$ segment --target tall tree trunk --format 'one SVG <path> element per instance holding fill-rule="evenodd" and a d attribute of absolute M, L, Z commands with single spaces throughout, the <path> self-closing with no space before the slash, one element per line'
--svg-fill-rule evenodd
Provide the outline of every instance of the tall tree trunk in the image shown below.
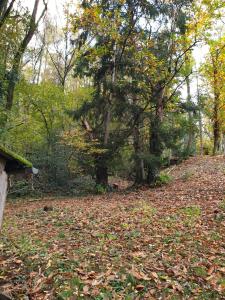
<path fill-rule="evenodd" d="M 145 181 L 145 177 L 144 162 L 143 158 L 141 156 L 143 152 L 143 146 L 140 131 L 139 124 L 137 124 L 134 128 L 133 133 L 133 137 L 134 143 L 133 141 L 135 156 L 135 184 L 143 184 Z"/>
<path fill-rule="evenodd" d="M 220 151 L 221 137 L 220 128 L 220 124 L 219 120 L 215 118 L 214 120 L 213 127 L 214 143 L 213 151 L 213 155 L 215 155 L 219 153 Z M 216 111 L 213 112 L 216 114 Z"/>
<path fill-rule="evenodd" d="M 103 144 L 106 149 L 107 149 L 109 141 L 110 135 L 111 114 L 111 108 L 113 100 L 114 94 L 114 87 L 116 79 L 116 45 L 114 45 L 114 50 L 112 72 L 111 81 L 112 85 L 112 89 L 110 92 L 107 105 L 106 106 L 106 110 L 104 118 L 104 135 Z M 104 186 L 108 186 L 108 173 L 107 158 L 105 158 L 105 154 L 103 154 L 102 157 L 97 160 L 96 167 L 96 184 L 100 184 Z"/>
<path fill-rule="evenodd" d="M 25 51 L 35 32 L 41 19 L 43 16 L 47 8 L 46 4 L 45 7 L 42 12 L 41 15 L 37 21 L 36 20 L 37 13 L 40 0 L 35 0 L 35 1 L 32 13 L 29 24 L 28 30 L 23 39 L 14 57 L 12 66 L 11 70 L 9 74 L 6 102 L 6 108 L 7 110 L 11 110 L 13 104 L 13 100 L 14 92 L 17 80 L 18 80 L 20 64 Z"/>
<path fill-rule="evenodd" d="M 222 151 L 225 156 L 225 131 L 222 136 Z"/>
<path fill-rule="evenodd" d="M 218 77 L 217 60 L 217 56 L 216 58 L 212 56 L 213 73 L 214 87 L 214 99 L 213 118 L 213 130 L 214 140 L 213 155 L 215 155 L 219 153 L 220 152 L 221 134 L 220 116 L 219 117 L 220 107 L 220 93 L 218 83 Z"/>
<path fill-rule="evenodd" d="M 200 145 L 200 154 L 202 157 L 203 153 L 203 128 L 202 115 L 201 108 L 199 111 L 199 129 Z"/>
<path fill-rule="evenodd" d="M 161 144 L 160 132 L 161 122 L 157 116 L 151 121 L 150 136 L 150 145 L 149 149 L 150 155 L 151 156 L 148 168 L 147 181 L 148 184 L 154 183 L 155 180 L 159 173 L 160 167 L 160 158 L 162 153 Z"/>
<path fill-rule="evenodd" d="M 108 169 L 107 164 L 104 159 L 103 160 L 102 157 L 96 160 L 95 168 L 96 180 L 96 184 L 98 184 L 107 187 L 108 185 Z"/>
<path fill-rule="evenodd" d="M 36 72 L 34 67 L 34 69 L 35 77 L 34 75 L 33 83 L 39 84 L 41 79 L 41 73 L 43 65 L 43 61 L 46 49 L 45 50 L 46 44 L 46 26 L 45 24 L 44 31 L 42 41 L 41 49 L 40 52 L 39 57 L 37 61 L 37 65 L 38 65 L 37 71 Z"/>
<path fill-rule="evenodd" d="M 193 150 L 194 139 L 193 124 L 193 114 L 189 109 L 188 112 L 188 139 L 187 144 L 186 151 L 188 155 L 192 154 Z M 192 103 L 191 102 L 191 93 L 190 80 L 189 75 L 186 79 L 187 91 L 187 103 L 188 107 L 190 107 Z"/>
<path fill-rule="evenodd" d="M 8 5 L 8 0 L 0 0 L 0 28 L 2 27 L 10 14 L 12 10 L 14 2 L 15 2 L 15 0 L 11 0 L 9 4 Z"/>
<path fill-rule="evenodd" d="M 199 116 L 199 130 L 200 146 L 200 155 L 203 155 L 203 130 L 202 113 L 202 105 L 200 99 L 199 84 L 198 75 L 196 76 L 197 82 L 197 101 L 199 109 L 198 108 Z"/>
<path fill-rule="evenodd" d="M 158 92 L 156 94 L 156 106 L 155 115 L 151 121 L 150 134 L 149 150 L 150 154 L 152 157 L 148 167 L 147 182 L 149 184 L 153 183 L 158 175 L 160 170 L 160 161 L 163 150 L 163 147 L 161 139 L 161 127 L 163 119 L 164 105 L 164 96 L 165 88 L 160 86 L 157 88 Z"/>

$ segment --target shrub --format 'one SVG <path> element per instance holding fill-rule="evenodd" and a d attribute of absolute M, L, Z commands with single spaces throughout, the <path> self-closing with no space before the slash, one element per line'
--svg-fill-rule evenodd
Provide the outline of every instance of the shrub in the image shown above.
<path fill-rule="evenodd" d="M 219 208 L 223 211 L 225 212 L 225 199 L 221 201 L 219 205 Z"/>
<path fill-rule="evenodd" d="M 165 173 L 160 173 L 156 178 L 154 185 L 154 186 L 159 187 L 167 184 L 171 182 L 172 178 L 171 176 Z"/>
<path fill-rule="evenodd" d="M 98 184 L 95 186 L 95 190 L 97 194 L 105 194 L 107 191 L 107 187 L 104 186 L 100 184 Z"/>
<path fill-rule="evenodd" d="M 23 179 L 24 180 L 18 180 L 12 183 L 14 184 L 11 186 L 8 194 L 10 198 L 14 198 L 21 197 L 29 196 L 32 192 L 31 185 L 27 180 Z"/>

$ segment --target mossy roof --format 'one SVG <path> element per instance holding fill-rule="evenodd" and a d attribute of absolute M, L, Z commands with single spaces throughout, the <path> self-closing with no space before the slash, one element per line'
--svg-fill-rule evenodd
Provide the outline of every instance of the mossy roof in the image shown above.
<path fill-rule="evenodd" d="M 1 145 L 0 146 L 0 158 L 1 156 L 7 160 L 5 161 L 15 162 L 17 166 L 18 169 L 18 167 L 25 168 L 32 168 L 32 163 L 16 153 L 12 151 Z"/>

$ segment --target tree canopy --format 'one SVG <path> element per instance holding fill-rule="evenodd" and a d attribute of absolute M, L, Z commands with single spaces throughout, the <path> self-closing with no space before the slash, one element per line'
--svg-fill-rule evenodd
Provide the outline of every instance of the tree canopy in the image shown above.
<path fill-rule="evenodd" d="M 190 0 L 162 1 L 145 1 L 125 0 L 121 1 L 85 0 L 74 3 L 65 1 L 63 12 L 64 20 L 60 26 L 48 15 L 47 3 L 36 0 L 31 11 L 22 3 L 14 1 L 2 1 L 0 8 L 0 33 L 1 37 L 0 74 L 0 96 L 1 100 L 0 115 L 1 127 L 0 134 L 2 143 L 26 155 L 44 171 L 41 180 L 41 186 L 48 182 L 48 187 L 61 185 L 62 190 L 66 182 L 71 182 L 80 176 L 91 176 L 97 185 L 107 189 L 109 185 L 109 175 L 122 176 L 138 184 L 152 185 L 157 179 L 162 168 L 172 163 L 186 158 L 191 155 L 207 153 L 217 154 L 224 152 L 224 42 L 224 1 L 196 1 Z M 206 48 L 206 56 L 195 55 Z"/>

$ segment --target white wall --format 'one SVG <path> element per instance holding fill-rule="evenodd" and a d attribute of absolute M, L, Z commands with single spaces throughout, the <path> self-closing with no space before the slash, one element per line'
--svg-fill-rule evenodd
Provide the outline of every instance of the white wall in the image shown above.
<path fill-rule="evenodd" d="M 0 160 L 0 229 L 1 229 L 3 218 L 3 214 L 6 200 L 7 192 L 7 175 L 5 171 L 4 172 L 5 165 L 5 161 L 1 159 Z"/>

